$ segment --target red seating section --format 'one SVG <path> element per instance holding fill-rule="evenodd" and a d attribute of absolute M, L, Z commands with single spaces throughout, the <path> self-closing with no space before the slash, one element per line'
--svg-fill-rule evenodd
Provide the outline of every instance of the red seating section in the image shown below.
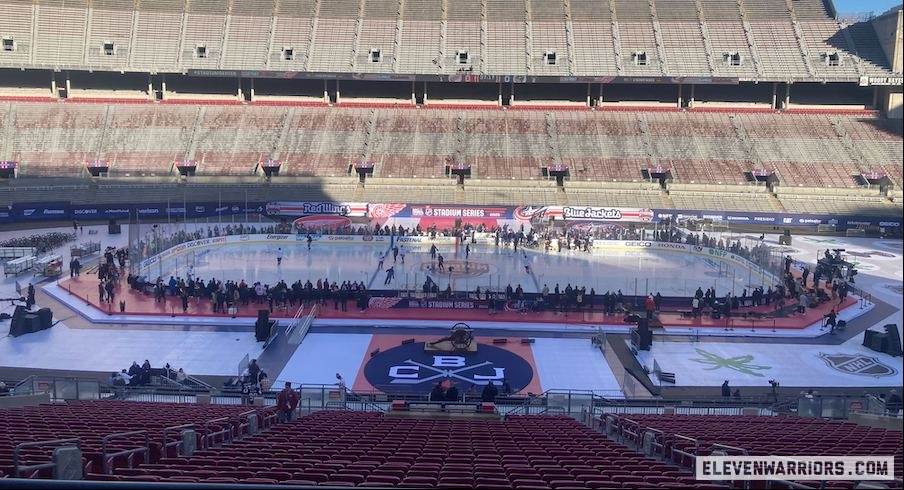
<path fill-rule="evenodd" d="M 697 483 L 689 472 L 640 455 L 567 417 L 511 417 L 505 421 L 465 420 L 425 420 L 388 417 L 378 413 L 326 411 L 314 414 L 292 423 L 279 425 L 272 430 L 219 448 L 199 451 L 192 458 L 169 458 L 133 469 L 118 469 L 115 474 L 123 480 L 180 481 L 301 484 L 339 486 L 375 486 L 407 488 L 649 488 L 696 488 Z"/>
<path fill-rule="evenodd" d="M 233 405 L 208 405 L 111 401 L 71 401 L 66 404 L 56 404 L 7 409 L 0 411 L 0 473 L 14 474 L 13 454 L 16 444 L 70 438 L 79 438 L 85 461 L 91 471 L 100 473 L 102 466 L 102 439 L 108 435 L 129 431 L 148 430 L 151 442 L 151 461 L 158 459 L 163 438 L 162 428 L 195 423 L 199 434 L 203 429 L 204 422 L 217 418 L 230 417 L 238 424 L 238 414 L 248 411 L 249 406 Z M 46 463 L 50 461 L 51 447 L 25 450 L 23 464 Z M 144 443 L 143 437 L 132 439 L 118 439 L 111 442 L 113 448 L 133 448 L 131 441 Z M 114 465 L 126 463 L 114 460 Z"/>
<path fill-rule="evenodd" d="M 797 417 L 719 416 L 687 415 L 638 415 L 620 419 L 619 425 L 643 437 L 643 428 L 651 428 L 664 432 L 667 448 L 671 444 L 680 449 L 688 450 L 688 446 L 668 436 L 677 434 L 696 439 L 699 445 L 699 454 L 710 454 L 713 444 L 729 445 L 746 449 L 750 455 L 849 456 L 862 456 L 867 455 L 884 456 L 895 455 L 895 474 L 900 475 L 902 471 L 902 433 L 879 428 L 867 427 L 848 422 Z"/>

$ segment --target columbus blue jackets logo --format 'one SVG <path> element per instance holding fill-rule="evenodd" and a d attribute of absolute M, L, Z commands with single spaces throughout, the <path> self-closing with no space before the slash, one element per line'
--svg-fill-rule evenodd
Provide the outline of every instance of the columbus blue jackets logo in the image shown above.
<path fill-rule="evenodd" d="M 530 384 L 534 374 L 532 367 L 526 360 L 512 352 L 491 345 L 479 344 L 475 352 L 462 353 L 425 351 L 425 342 L 417 342 L 399 346 L 378 354 L 371 358 L 365 366 L 364 374 L 368 382 L 375 388 L 385 393 L 412 394 L 428 394 L 437 383 L 454 384 L 460 391 L 465 392 L 473 385 L 478 393 L 491 381 L 499 388 L 504 380 L 507 380 L 514 394 Z"/>
<path fill-rule="evenodd" d="M 897 373 L 896 369 L 881 362 L 878 358 L 860 354 L 847 354 L 837 353 L 833 354 L 823 353 L 819 353 L 819 357 L 830 367 L 843 373 L 849 374 L 880 377 L 893 375 Z"/>

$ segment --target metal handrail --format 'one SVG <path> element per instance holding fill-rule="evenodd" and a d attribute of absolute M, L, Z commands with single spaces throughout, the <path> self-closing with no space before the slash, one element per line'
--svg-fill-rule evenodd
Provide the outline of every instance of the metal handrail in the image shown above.
<path fill-rule="evenodd" d="M 688 442 L 693 444 L 693 452 L 691 453 L 681 449 L 677 449 L 674 444 L 670 447 L 671 453 L 668 457 L 671 461 L 680 465 L 680 461 L 675 458 L 676 453 L 677 454 L 683 457 L 687 457 L 692 462 L 691 466 L 694 466 L 699 449 L 699 442 L 697 439 L 679 434 L 670 434 L 671 437 L 679 440 Z"/>
<path fill-rule="evenodd" d="M 184 430 L 190 429 L 195 430 L 196 428 L 195 424 L 185 424 L 181 425 L 167 427 L 163 429 L 163 442 L 161 448 L 160 458 L 164 458 L 167 457 L 167 450 L 171 447 L 177 447 L 177 455 L 180 453 L 179 448 L 183 445 L 183 441 L 180 437 L 173 441 L 169 442 L 168 436 L 173 433 L 180 434 Z"/>
<path fill-rule="evenodd" d="M 62 439 L 22 443 L 16 445 L 14 449 L 13 457 L 14 473 L 15 477 L 19 479 L 23 472 L 55 467 L 56 463 L 53 462 L 23 466 L 20 466 L 20 454 L 23 449 L 33 447 L 37 447 L 51 445 L 61 446 L 74 444 L 77 448 L 81 449 L 81 441 L 77 438 Z"/>
<path fill-rule="evenodd" d="M 711 446 L 711 450 L 720 449 L 726 449 L 740 452 L 742 455 L 746 456 L 749 454 L 747 449 L 735 446 L 728 445 L 724 444 L 715 443 Z"/>
<path fill-rule="evenodd" d="M 664 431 L 650 427 L 643 427 L 642 433 L 645 435 L 648 431 L 653 434 L 653 439 L 652 443 L 653 449 L 655 454 L 659 454 L 664 456 L 664 452 L 665 438 L 666 435 Z M 643 446 L 643 437 L 640 442 Z"/>
<path fill-rule="evenodd" d="M 237 415 L 238 423 L 236 430 L 235 437 L 240 440 L 243 436 L 243 433 L 247 433 L 248 436 L 252 435 L 250 431 L 250 419 L 252 416 L 258 418 L 258 426 L 260 429 L 261 416 L 255 408 L 241 413 Z"/>
<path fill-rule="evenodd" d="M 213 437 L 219 435 L 223 435 L 224 437 L 223 443 L 230 442 L 232 439 L 233 429 L 232 431 L 231 419 L 227 417 L 218 418 L 209 420 L 204 423 L 203 448 L 206 449 L 212 447 L 210 442 Z M 211 431 L 211 426 L 218 423 L 225 423 L 225 428 L 215 431 Z"/>
<path fill-rule="evenodd" d="M 111 474 L 112 469 L 110 463 L 114 457 L 124 455 L 129 455 L 129 467 L 131 467 L 132 454 L 144 453 L 144 464 L 149 463 L 150 449 L 150 438 L 147 430 L 139 430 L 112 434 L 103 437 L 102 442 L 102 470 L 104 474 Z M 126 436 L 143 435 L 145 440 L 144 447 L 135 448 L 118 451 L 110 453 L 107 452 L 108 443 L 115 438 L 128 437 Z"/>
<path fill-rule="evenodd" d="M 12 390 L 12 393 L 17 394 L 34 394 L 34 381 L 37 377 L 37 375 L 30 375 L 22 380 L 15 384 Z M 28 393 L 19 393 L 19 387 L 25 385 L 29 385 Z"/>

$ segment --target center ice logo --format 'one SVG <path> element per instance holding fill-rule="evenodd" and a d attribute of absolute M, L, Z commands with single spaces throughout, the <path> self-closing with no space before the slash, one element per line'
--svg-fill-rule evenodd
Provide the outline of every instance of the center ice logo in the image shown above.
<path fill-rule="evenodd" d="M 484 262 L 455 260 L 445 260 L 442 271 L 435 267 L 433 263 L 429 262 L 422 262 L 420 265 L 421 272 L 433 274 L 440 277 L 462 278 L 467 277 L 476 277 L 490 273 L 490 265 Z"/>
<path fill-rule="evenodd" d="M 515 353 L 490 345 L 478 344 L 476 352 L 462 354 L 445 352 L 425 351 L 425 342 L 417 342 L 398 346 L 374 355 L 364 367 L 364 374 L 368 382 L 377 389 L 384 392 L 407 393 L 429 393 L 437 383 L 455 384 L 461 392 L 466 392 L 473 384 L 478 393 L 491 381 L 500 389 L 504 379 L 508 381 L 513 393 L 520 391 L 530 384 L 533 378 L 534 372 L 530 363 Z"/>

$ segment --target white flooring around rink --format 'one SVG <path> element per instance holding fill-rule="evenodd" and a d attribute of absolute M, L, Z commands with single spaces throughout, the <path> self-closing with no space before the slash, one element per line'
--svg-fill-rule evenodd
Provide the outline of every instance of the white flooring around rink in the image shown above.
<path fill-rule="evenodd" d="M 19 337 L 0 337 L 0 367 L 24 367 L 100 371 L 112 371 L 126 367 L 134 360 L 149 359 L 154 366 L 169 363 L 193 374 L 232 374 L 243 355 L 258 356 L 262 350 L 251 332 L 231 332 L 214 329 L 174 328 L 160 330 L 159 326 L 132 325 L 127 329 L 105 328 L 96 330 L 66 327 L 66 319 L 75 314 L 56 311 L 54 320 L 63 320 L 50 330 Z M 680 386 L 717 385 L 726 378 L 735 386 L 761 386 L 766 378 L 783 380 L 783 386 L 838 386 L 901 385 L 902 360 L 860 348 L 862 333 L 839 346 L 734 342 L 655 342 L 653 355 L 666 371 L 676 371 Z M 889 322 L 903 326 L 901 305 L 902 271 L 902 241 L 865 238 L 815 238 L 796 236 L 790 254 L 797 259 L 815 262 L 819 249 L 838 248 L 862 252 L 881 251 L 891 256 L 873 255 L 859 258 L 857 284 L 869 293 L 897 308 L 890 316 L 876 323 L 874 330 Z M 544 389 L 576 388 L 606 390 L 615 382 L 604 360 L 580 358 L 577 342 L 572 346 L 563 339 L 538 340 L 534 353 Z M 314 334 L 296 354 L 316 352 L 300 364 L 293 358 L 283 372 L 294 381 L 331 382 L 334 372 L 344 372 L 350 386 L 363 357 L 353 349 L 355 335 Z M 580 283 L 582 276 L 608 282 L 610 273 L 596 277 L 586 265 L 587 254 L 579 253 L 545 257 L 534 252 L 532 260 L 540 282 Z M 812 359 L 819 352 L 869 355 L 894 368 L 896 374 L 872 380 L 866 376 L 841 374 Z M 382 281 L 383 275 L 376 275 L 376 248 L 371 249 L 369 260 L 349 265 L 342 251 L 348 245 L 321 252 L 323 260 L 316 260 L 333 280 L 332 271 L 347 270 L 350 281 L 369 273 Z M 709 371 L 689 358 L 700 358 L 697 347 L 723 358 L 751 355 L 750 364 L 771 366 L 764 377 L 750 376 L 725 367 Z M 642 272 L 636 259 L 618 258 L 626 262 L 610 267 L 621 276 L 625 293 L 632 293 L 633 283 L 628 273 L 654 278 L 678 275 L 685 267 L 670 269 L 654 260 L 644 261 L 650 270 Z M 498 268 L 527 278 L 518 259 L 477 247 L 472 256 L 491 256 Z M 128 237 L 125 225 L 123 235 L 107 236 L 105 226 L 89 226 L 79 240 L 100 240 L 102 245 L 124 246 Z M 4 277 L 0 287 L 0 297 L 13 297 L 16 279 L 25 287 L 32 276 L 23 274 L 17 277 Z M 306 265 L 305 250 L 286 252 L 283 270 Z M 0 239 L 46 231 L 68 231 L 72 228 L 0 232 Z M 251 272 L 251 257 L 257 254 L 267 258 L 267 252 L 260 249 L 241 258 Z M 271 255 L 259 269 L 276 271 L 275 256 Z M 69 243 L 54 252 L 62 254 L 65 265 L 69 263 Z M 0 335 L 7 333 L 9 321 L 0 322 Z M 9 303 L 0 305 L 1 310 L 11 314 Z M 708 266 L 702 264 L 698 268 L 705 278 Z M 365 346 L 369 334 L 357 334 Z M 767 236 L 767 242 L 776 243 L 777 236 Z M 99 230 L 97 235 L 88 235 L 88 229 Z M 414 262 L 410 251 L 405 262 Z M 332 347 L 318 349 L 318 342 Z M 530 292 L 528 280 L 521 284 Z"/>
<path fill-rule="evenodd" d="M 620 391 L 619 383 L 599 349 L 592 346 L 587 339 L 536 338 L 531 350 L 542 390 L 589 390 L 611 396 Z M 339 334 L 313 333 L 308 336 L 277 377 L 277 385 L 282 381 L 309 384 L 335 384 L 335 373 L 341 373 L 351 387 L 363 361 L 368 358 L 367 349 L 371 341 L 372 334 Z"/>
<path fill-rule="evenodd" d="M 655 342 L 650 352 L 642 352 L 637 358 L 652 371 L 654 359 L 663 371 L 676 373 L 676 386 L 717 386 L 727 379 L 731 386 L 764 386 L 769 379 L 776 379 L 783 386 L 807 387 L 900 386 L 904 383 L 904 359 L 873 351 L 862 346 L 863 334 L 859 334 L 840 345 L 809 345 L 776 343 L 702 342 Z M 897 324 L 900 332 L 904 327 L 902 304 L 902 241 L 870 238 L 848 238 L 795 236 L 787 253 L 797 260 L 815 265 L 817 256 L 827 249 L 844 249 L 846 254 L 855 253 L 857 257 L 851 257 L 861 272 L 856 276 L 856 284 L 866 292 L 896 308 L 892 314 L 873 325 L 871 329 L 884 332 L 883 326 L 890 323 Z M 858 356 L 884 364 L 895 371 L 891 374 L 880 376 L 847 373 L 831 367 L 819 354 Z"/>

